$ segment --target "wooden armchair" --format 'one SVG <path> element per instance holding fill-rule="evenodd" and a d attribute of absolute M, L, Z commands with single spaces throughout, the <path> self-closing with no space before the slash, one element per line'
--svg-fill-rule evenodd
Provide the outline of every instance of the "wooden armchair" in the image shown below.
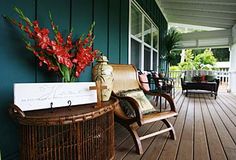
<path fill-rule="evenodd" d="M 131 134 L 135 144 L 137 153 L 142 154 L 143 152 L 141 141 L 147 138 L 152 137 L 165 132 L 170 132 L 170 136 L 172 139 L 176 139 L 174 128 L 170 122 L 166 119 L 175 116 L 177 116 L 177 114 L 173 100 L 169 95 L 165 94 L 149 92 L 143 89 L 140 84 L 137 73 L 136 68 L 132 65 L 112 64 L 114 81 L 113 82 L 113 95 L 117 97 L 120 101 L 120 104 L 115 109 L 115 120 L 125 127 Z M 124 92 L 137 91 L 141 94 L 142 92 L 147 95 L 156 96 L 160 96 L 166 99 L 171 110 L 163 112 L 158 112 L 153 110 L 149 113 L 144 113 L 141 103 L 134 97 L 130 96 L 123 96 L 125 95 L 120 93 Z M 166 128 L 147 135 L 141 136 L 138 135 L 137 130 L 140 126 L 153 122 L 157 121 L 162 121 L 168 127 Z M 135 116 L 131 116 L 127 115 L 122 107 L 123 104 L 127 104 L 127 101 L 131 109 L 135 112 Z M 121 102 L 126 102 L 122 104 Z"/>

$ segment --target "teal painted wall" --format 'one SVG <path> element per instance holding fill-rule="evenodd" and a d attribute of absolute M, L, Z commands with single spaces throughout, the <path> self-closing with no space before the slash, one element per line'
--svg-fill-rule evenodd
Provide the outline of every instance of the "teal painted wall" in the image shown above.
<path fill-rule="evenodd" d="M 101 50 L 104 54 L 108 56 L 110 63 L 128 63 L 128 26 L 129 4 L 129 0 L 0 0 L 0 15 L 7 15 L 16 18 L 16 14 L 13 10 L 14 5 L 20 8 L 25 12 L 23 13 L 32 20 L 37 18 L 42 26 L 49 27 L 48 11 L 50 10 L 54 18 L 55 22 L 64 36 L 68 34 L 69 30 L 73 28 L 74 33 L 73 37 L 75 38 L 82 34 L 87 32 L 92 22 L 96 22 L 94 33 L 96 37 L 95 39 L 94 48 Z M 2 18 L 0 20 L 0 67 L 1 69 L 0 82 L 0 148 L 3 160 L 18 159 L 19 139 L 18 140 L 19 132 L 18 125 L 10 117 L 7 110 L 9 106 L 13 101 L 13 84 L 19 82 L 51 82 L 58 81 L 57 74 L 48 71 L 44 68 L 40 68 L 37 61 L 31 52 L 26 49 L 23 41 L 21 32 L 15 27 Z M 165 31 L 166 20 L 160 20 L 161 14 L 154 3 L 150 4 L 147 0 L 142 5 L 146 11 L 158 26 L 161 34 L 166 32 Z M 85 71 L 81 74 L 80 81 L 91 81 L 91 67 L 87 67 Z"/>
<path fill-rule="evenodd" d="M 14 6 L 20 7 L 31 20 L 35 19 L 39 20 L 41 26 L 50 27 L 48 15 L 48 11 L 50 10 L 53 16 L 55 22 L 64 36 L 67 35 L 71 28 L 73 28 L 74 38 L 79 37 L 82 33 L 86 33 L 94 20 L 96 23 L 94 33 L 96 37 L 95 39 L 94 48 L 101 50 L 106 55 L 109 57 L 111 63 L 127 63 L 128 59 L 128 6 L 129 4 L 127 0 L 49 0 L 0 0 L 0 14 L 16 18 L 16 14 L 13 10 Z M 0 148 L 3 159 L 17 159 L 18 155 L 19 141 L 19 130 L 17 124 L 10 117 L 7 110 L 9 106 L 13 101 L 13 83 L 20 82 L 49 82 L 58 81 L 57 75 L 44 69 L 39 67 L 37 61 L 31 52 L 25 49 L 24 43 L 22 40 L 22 35 L 20 31 L 2 18 L 0 20 L 0 64 L 1 66 L 0 87 Z M 85 71 L 81 75 L 79 81 L 91 81 L 91 67 L 87 67 Z M 125 15 L 125 19 L 121 17 Z"/>

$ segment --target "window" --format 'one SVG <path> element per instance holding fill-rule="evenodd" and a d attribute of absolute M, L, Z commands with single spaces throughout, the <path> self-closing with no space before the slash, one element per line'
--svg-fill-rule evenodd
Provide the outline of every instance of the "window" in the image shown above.
<path fill-rule="evenodd" d="M 159 30 L 149 17 L 146 14 L 139 6 L 136 2 L 132 1 L 130 7 L 130 33 L 129 37 L 130 37 L 129 63 L 134 64 L 138 69 L 143 70 L 153 70 L 157 71 L 158 70 L 159 60 L 158 62 L 159 54 Z"/>

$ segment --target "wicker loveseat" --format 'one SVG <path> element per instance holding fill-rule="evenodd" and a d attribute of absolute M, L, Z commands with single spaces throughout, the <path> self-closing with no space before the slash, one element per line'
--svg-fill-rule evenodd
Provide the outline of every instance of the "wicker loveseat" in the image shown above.
<path fill-rule="evenodd" d="M 202 76 L 197 76 L 193 77 L 190 79 L 189 77 L 185 76 L 181 78 L 182 93 L 186 92 L 185 93 L 185 95 L 188 96 L 189 90 L 202 90 L 209 91 L 209 93 L 211 93 L 212 97 L 214 94 L 215 98 L 216 98 L 219 86 L 219 79 L 215 78 L 215 76 L 209 75 L 205 75 L 205 77 L 203 80 Z"/>

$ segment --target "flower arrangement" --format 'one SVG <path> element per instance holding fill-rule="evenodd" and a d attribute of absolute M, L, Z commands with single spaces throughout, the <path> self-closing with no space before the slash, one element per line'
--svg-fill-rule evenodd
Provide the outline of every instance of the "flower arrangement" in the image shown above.
<path fill-rule="evenodd" d="M 69 34 L 64 40 L 62 35 L 59 31 L 53 20 L 50 11 L 49 14 L 50 22 L 52 29 L 54 33 L 54 38 L 50 39 L 49 35 L 50 31 L 46 28 L 41 28 L 38 21 L 32 21 L 24 15 L 24 14 L 19 8 L 15 7 L 14 9 L 17 13 L 19 17 L 23 20 L 24 24 L 21 23 L 9 17 L 6 17 L 10 22 L 18 26 L 27 36 L 29 40 L 25 41 L 26 45 L 26 48 L 33 52 L 34 55 L 38 58 L 40 67 L 44 64 L 47 66 L 48 70 L 56 71 L 62 77 L 62 81 L 66 82 L 70 82 L 74 81 L 79 77 L 81 73 L 87 66 L 91 64 L 100 52 L 97 50 L 93 50 L 93 44 L 95 36 L 93 34 L 93 30 L 95 23 L 92 24 L 85 39 L 83 35 L 73 42 L 72 39 L 72 30 Z M 34 42 L 30 41 L 30 38 Z"/>

